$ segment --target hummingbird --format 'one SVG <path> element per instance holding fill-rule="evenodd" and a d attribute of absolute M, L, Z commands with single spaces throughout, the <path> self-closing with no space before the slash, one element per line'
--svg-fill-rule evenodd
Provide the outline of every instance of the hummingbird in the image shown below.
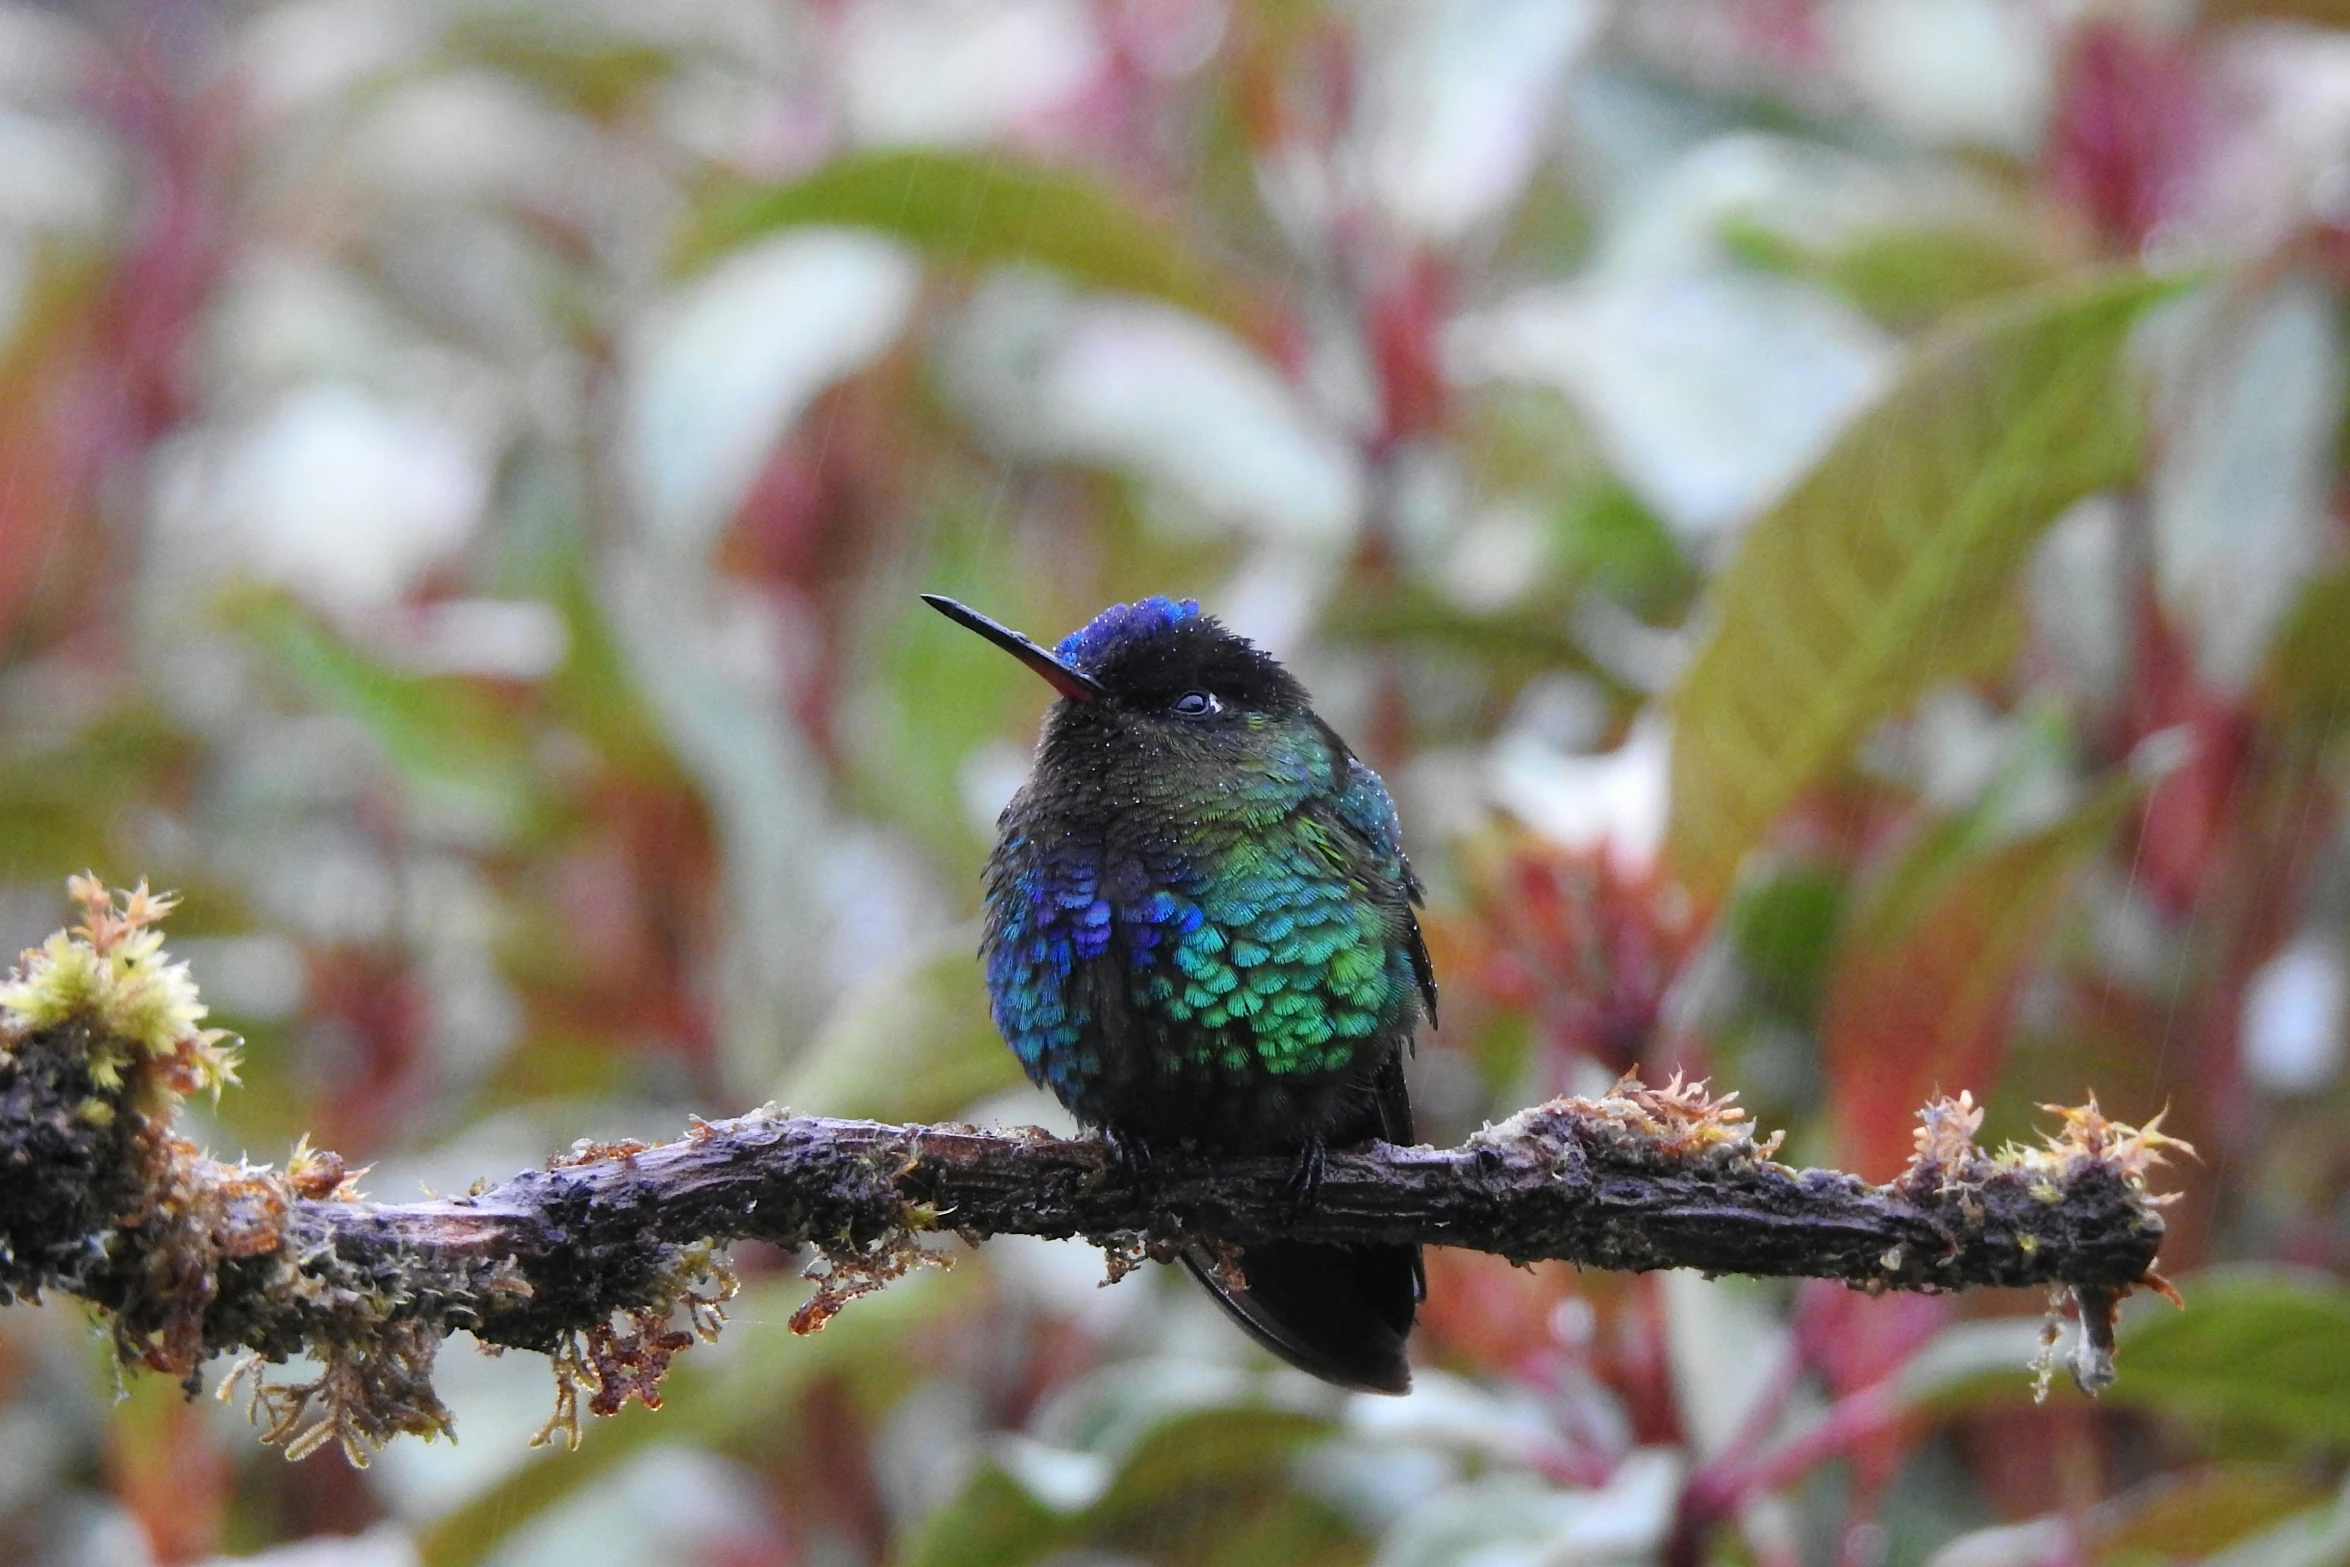
<path fill-rule="evenodd" d="M 925 593 L 929 605 L 1016 658 L 1055 689 L 1030 776 L 1005 809 L 985 875 L 984 962 L 994 1021 L 1030 1077 L 1108 1141 L 1125 1171 L 1147 1173 L 1154 1147 L 1293 1156 L 1292 1197 L 1311 1204 L 1329 1147 L 1414 1140 L 1402 1058 L 1421 1019 L 1436 1023 L 1437 985 L 1414 910 L 1424 897 L 1403 850 L 1397 812 L 1382 781 L 1314 710 L 1305 689 L 1277 660 L 1187 600 L 1156 596 L 1108 607 L 1052 650 L 952 599 Z M 1401 1395 L 1411 1385 L 1405 1347 L 1426 1282 L 1417 1245 L 1341 1247 L 1283 1240 L 1247 1246 L 1234 1264 L 1189 1247 L 1182 1261 L 1234 1320 L 1270 1352 L 1321 1379 L 1352 1389 Z"/>

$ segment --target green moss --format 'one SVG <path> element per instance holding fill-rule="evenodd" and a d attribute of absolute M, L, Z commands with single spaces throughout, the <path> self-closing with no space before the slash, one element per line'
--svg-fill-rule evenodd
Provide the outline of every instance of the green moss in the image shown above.
<path fill-rule="evenodd" d="M 85 923 L 53 934 L 25 954 L 14 974 L 0 986 L 0 1044 L 39 1031 L 80 1025 L 89 1040 L 91 1080 L 109 1093 L 125 1088 L 125 1073 L 142 1059 L 165 1067 L 151 1077 L 153 1094 L 168 1095 L 208 1090 L 215 1094 L 235 1079 L 236 1051 L 227 1034 L 199 1027 L 208 1013 L 185 963 L 170 962 L 158 924 L 177 903 L 173 895 L 150 893 L 144 881 L 119 899 L 92 876 L 80 876 L 68 884 L 86 912 Z M 104 1100 L 93 1100 L 85 1114 L 112 1114 Z M 144 1111 L 162 1108 L 159 1103 L 136 1106 Z"/>

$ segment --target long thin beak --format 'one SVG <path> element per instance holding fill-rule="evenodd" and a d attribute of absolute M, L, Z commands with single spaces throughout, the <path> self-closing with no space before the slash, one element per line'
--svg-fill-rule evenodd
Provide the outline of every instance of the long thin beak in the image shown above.
<path fill-rule="evenodd" d="M 1106 695 L 1104 687 L 1092 677 L 1066 663 L 1028 637 L 944 595 L 924 593 L 921 599 L 937 611 L 1011 654 L 1050 684 L 1062 697 L 1081 702 L 1099 701 Z"/>

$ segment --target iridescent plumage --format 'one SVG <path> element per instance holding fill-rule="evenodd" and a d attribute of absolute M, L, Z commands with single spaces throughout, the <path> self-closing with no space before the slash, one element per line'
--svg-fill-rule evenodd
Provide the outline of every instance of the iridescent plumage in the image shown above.
<path fill-rule="evenodd" d="M 1027 1070 L 1080 1117 L 1136 1145 L 1178 1141 L 1230 1151 L 1296 1151 L 1309 1175 L 1322 1145 L 1411 1135 L 1399 1056 L 1421 1016 L 1434 1017 L 1435 988 L 1412 908 L 1419 895 L 1386 789 L 1312 710 L 1302 688 L 1272 659 L 1184 601 L 1156 598 L 1110 607 L 1048 654 L 957 605 L 940 607 L 1015 652 L 1065 693 L 1049 715 L 1034 775 L 1005 811 L 988 874 L 984 955 L 996 1022 Z M 1274 1349 L 1332 1380 L 1399 1391 L 1419 1267 L 1410 1247 L 1346 1253 L 1292 1246 L 1251 1248 L 1244 1291 L 1209 1287 Z"/>

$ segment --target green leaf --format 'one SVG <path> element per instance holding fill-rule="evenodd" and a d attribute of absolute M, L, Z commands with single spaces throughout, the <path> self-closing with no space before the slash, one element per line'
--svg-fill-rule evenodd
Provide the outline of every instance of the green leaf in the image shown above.
<path fill-rule="evenodd" d="M 2142 1486 L 2102 1510 L 2111 1518 L 2111 1533 L 2097 1545 L 2097 1567 L 2162 1567 L 2184 1560 L 2209 1561 L 2218 1551 L 2273 1538 L 2279 1521 L 2305 1517 L 2312 1506 L 2326 1500 L 2309 1475 L 2286 1465 L 2223 1464 L 2171 1474 Z"/>
<path fill-rule="evenodd" d="M 813 223 L 878 229 L 941 262 L 965 267 L 1031 263 L 1093 288 L 1154 296 L 1245 329 L 1251 320 L 1248 291 L 1202 258 L 1184 231 L 1133 206 L 1122 195 L 1084 175 L 1004 157 L 938 150 L 896 149 L 861 153 L 842 158 L 793 184 L 729 193 L 714 200 L 687 248 L 689 259 L 700 260 L 758 234 Z"/>
<path fill-rule="evenodd" d="M 1980 224 L 1864 227 L 1824 243 L 1807 241 L 1749 217 L 1727 223 L 1722 236 L 1726 248 L 1748 264 L 1813 280 L 1835 291 L 1883 324 L 1902 331 L 1925 326 L 1958 309 L 2040 282 L 2049 275 L 2051 260 L 2020 227 L 2012 232 Z"/>
<path fill-rule="evenodd" d="M 2350 26 L 2350 0 L 2213 0 L 2207 11 L 2216 23 L 2258 19 L 2290 19 L 2335 28 Z"/>
<path fill-rule="evenodd" d="M 132 802 L 149 800 L 168 787 L 174 773 L 193 764 L 194 749 L 189 737 L 157 709 L 141 704 L 100 714 L 53 745 L 43 745 L 21 728 L 12 735 L 8 753 L 0 758 L 0 862 L 12 879 L 55 884 L 84 867 L 119 865 L 124 819 Z"/>
<path fill-rule="evenodd" d="M 2199 1424 L 2261 1430 L 2314 1443 L 2350 1444 L 2350 1287 L 2326 1275 L 2275 1268 L 2248 1268 L 2207 1274 L 2181 1285 L 2187 1310 L 2152 1309 L 2126 1321 L 2120 1344 L 2121 1377 L 2111 1397 L 2163 1410 Z"/>
<path fill-rule="evenodd" d="M 1709 901 L 1725 892 L 1743 857 L 1804 787 L 1839 763 L 1874 722 L 1899 710 L 1950 668 L 1953 655 L 2000 605 L 2018 568 L 2051 519 L 2080 497 L 2130 477 L 2140 460 L 2140 401 L 2121 354 L 2131 324 L 2174 286 L 2131 272 L 2028 295 L 1967 317 L 1922 345 L 1903 377 L 1847 432 L 1785 499 L 1754 524 L 1714 589 L 1714 627 L 1676 692 L 1668 861 L 1692 892 Z"/>
<path fill-rule="evenodd" d="M 1246 1487 L 1284 1480 L 1287 1460 L 1308 1443 L 1328 1437 L 1334 1429 L 1330 1421 L 1318 1416 L 1249 1404 L 1201 1410 L 1168 1420 L 1143 1438 L 1093 1511 L 1097 1519 L 1108 1520 L 1159 1509 L 1202 1487 Z"/>
<path fill-rule="evenodd" d="M 1010 1567 L 1039 1559 L 1062 1546 L 1073 1534 L 1070 1518 L 1053 1510 L 999 1465 L 983 1464 L 951 1503 L 932 1512 L 917 1524 L 898 1557 L 905 1567 Z"/>
<path fill-rule="evenodd" d="M 2311 732 L 2326 744 L 2350 728 L 2350 568 L 2337 568 L 2308 580 L 2276 635 L 2260 687 L 2267 704 L 2279 719 Z"/>
<path fill-rule="evenodd" d="M 1679 614 L 1688 601 L 1698 577 L 1666 526 L 1626 485 L 1611 479 L 1574 497 L 1553 519 L 1562 562 L 1571 581 L 1588 584 L 1652 620 Z"/>
<path fill-rule="evenodd" d="M 243 627 L 321 707 L 351 717 L 373 735 L 415 799 L 473 827 L 483 838 L 506 839 L 525 828 L 533 801 L 533 767 L 512 712 L 483 687 L 459 678 L 416 674 L 390 666 L 351 646 L 327 625 L 282 596 L 263 593 L 244 600 L 237 610 Z"/>
<path fill-rule="evenodd" d="M 972 822 L 963 791 L 963 770 L 981 748 L 1019 736 L 1018 745 L 1032 744 L 1037 715 L 1051 699 L 1051 690 L 1019 664 L 934 612 L 915 595 L 915 589 L 939 591 L 977 606 L 1051 644 L 1070 611 L 1038 597 L 1033 571 L 1024 576 L 1008 551 L 989 551 L 977 514 L 956 510 L 935 522 L 931 556 L 886 604 L 854 660 L 863 684 L 854 704 L 859 719 L 849 731 L 858 807 L 924 843 L 953 877 L 958 890 L 977 891 L 981 861 L 993 835 Z"/>
<path fill-rule="evenodd" d="M 551 582 L 547 597 L 563 615 L 570 645 L 564 664 L 545 682 L 544 693 L 550 715 L 564 722 L 593 745 L 602 759 L 622 775 L 652 787 L 682 791 L 690 787 L 687 773 L 673 755 L 627 661 L 609 618 L 582 571 Z"/>
<path fill-rule="evenodd" d="M 910 1567 L 1015 1567 L 1074 1549 L 1126 1551 L 1163 1563 L 1263 1564 L 1267 1567 L 1359 1558 L 1359 1545 L 1342 1519 L 1326 1505 L 1297 1492 L 1289 1482 L 1289 1461 L 1299 1450 L 1334 1433 L 1327 1419 L 1248 1403 L 1188 1411 L 1157 1423 L 1135 1444 L 1099 1499 L 1075 1511 L 1060 1511 L 1022 1485 L 1009 1464 L 983 1466 L 956 1499 L 922 1521 L 902 1559 Z"/>
<path fill-rule="evenodd" d="M 637 105 L 680 70 L 681 61 L 650 42 L 607 33 L 559 11 L 516 7 L 457 16 L 442 39 L 444 52 L 455 61 L 483 67 L 528 84 L 552 98 L 599 120 L 610 120 Z"/>
<path fill-rule="evenodd" d="M 2230 1464 L 2159 1474 L 2092 1508 L 2053 1512 L 2028 1521 L 1983 1528 L 1944 1543 L 1932 1561 L 2010 1563 L 2069 1560 L 2109 1567 L 2165 1567 L 2192 1562 L 2233 1567 L 2341 1567 L 2344 1558 L 2338 1554 L 2312 1554 L 2305 1547 L 2323 1541 L 2331 1506 L 2309 1507 L 2322 1493 L 2309 1476 L 2281 1465 Z"/>
<path fill-rule="evenodd" d="M 1843 878 L 1830 866 L 1809 864 L 1790 866 L 1748 889 L 1733 906 L 1730 921 L 1733 946 L 1761 1007 L 1793 1023 L 1808 1024 L 1815 1018 L 1836 937 L 1845 915 L 1848 889 Z"/>
<path fill-rule="evenodd" d="M 1321 629 L 1334 642 L 1385 648 L 1401 646 L 1427 648 L 1471 663 L 1499 685 L 1513 685 L 1539 674 L 1569 669 L 1605 682 L 1609 677 L 1590 658 L 1567 627 L 1568 602 L 1550 594 L 1491 613 L 1466 610 L 1423 583 L 1408 580 L 1391 586 L 1371 585 L 1352 591 L 1330 607 Z"/>
<path fill-rule="evenodd" d="M 2350 1488 L 2346 1488 L 2331 1504 L 2305 1510 L 2208 1558 L 2204 1567 L 2341 1567 L 2350 1562 Z"/>
<path fill-rule="evenodd" d="M 991 1022 L 974 929 L 965 925 L 889 964 L 843 997 L 819 1028 L 777 1098 L 800 1111 L 831 1116 L 898 1121 L 934 1121 L 964 1110 L 976 1101 L 1022 1082 L 1019 1065 Z"/>

